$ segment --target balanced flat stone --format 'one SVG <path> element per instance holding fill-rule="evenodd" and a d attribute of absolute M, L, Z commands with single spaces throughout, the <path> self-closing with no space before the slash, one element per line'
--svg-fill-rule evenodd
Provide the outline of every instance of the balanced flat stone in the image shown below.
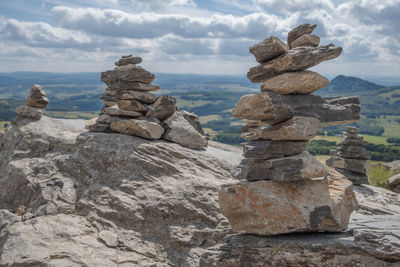
<path fill-rule="evenodd" d="M 304 34 L 291 43 L 291 47 L 294 48 L 302 46 L 311 46 L 316 47 L 318 46 L 320 42 L 320 38 L 316 35 L 306 34 Z"/>
<path fill-rule="evenodd" d="M 148 83 L 149 84 L 154 81 L 155 76 L 151 73 L 138 66 L 130 64 L 126 65 L 117 67 L 113 70 L 107 71 L 101 73 L 101 81 L 106 83 L 108 85 L 115 83 L 121 82 L 125 83 L 136 82 Z"/>
<path fill-rule="evenodd" d="M 255 83 L 259 83 L 264 82 L 267 80 L 285 72 L 300 71 L 315 66 L 324 61 L 336 58 L 340 55 L 342 51 L 342 47 L 337 47 L 332 44 L 316 47 L 305 47 L 305 46 L 294 48 L 289 50 L 284 54 L 275 59 L 263 64 L 259 65 L 255 67 L 251 68 L 247 74 L 249 80 Z"/>
<path fill-rule="evenodd" d="M 123 90 L 118 91 L 116 90 L 106 90 L 104 95 L 101 96 L 101 99 L 103 99 L 115 101 L 124 100 L 137 100 L 143 103 L 148 104 L 152 104 L 156 101 L 157 97 L 155 94 L 143 91 Z"/>
<path fill-rule="evenodd" d="M 27 97 L 25 100 L 25 104 L 31 106 L 31 107 L 42 108 L 42 109 L 47 107 L 47 105 L 49 102 L 48 98 L 43 96 L 42 98 L 34 99 L 30 97 Z"/>
<path fill-rule="evenodd" d="M 156 118 L 161 121 L 167 118 L 173 114 L 176 110 L 176 99 L 170 96 L 161 96 L 157 98 L 157 99 L 153 104 L 146 114 L 146 117 L 152 117 Z"/>
<path fill-rule="evenodd" d="M 291 49 L 292 46 L 291 45 L 293 41 L 294 41 L 303 35 L 307 34 L 311 34 L 313 31 L 317 26 L 318 25 L 311 25 L 307 23 L 298 26 L 290 31 L 288 34 L 287 41 L 287 43 Z"/>
<path fill-rule="evenodd" d="M 164 139 L 181 145 L 182 146 L 193 149 L 201 149 L 207 146 L 208 143 L 205 137 L 186 120 L 183 113 L 179 111 L 175 111 L 170 117 L 163 122 L 163 127 L 165 128 L 165 132 L 163 136 Z"/>
<path fill-rule="evenodd" d="M 143 115 L 143 113 L 135 111 L 129 111 L 120 109 L 117 105 L 110 107 L 106 107 L 101 110 L 101 114 L 102 113 L 113 116 L 119 116 L 136 117 L 142 117 Z"/>
<path fill-rule="evenodd" d="M 153 122 L 145 120 L 133 119 L 127 119 L 129 120 L 124 120 L 113 122 L 111 124 L 111 129 L 115 131 L 120 133 L 132 135 L 137 136 L 148 139 L 160 139 L 164 132 L 164 128 L 160 124 Z"/>
<path fill-rule="evenodd" d="M 322 76 L 317 73 L 310 71 L 300 71 L 296 72 L 290 72 L 281 74 L 266 81 L 261 85 L 261 91 L 263 92 L 270 91 L 285 95 L 288 94 L 310 94 L 320 89 L 325 87 L 329 84 L 329 80 Z"/>
<path fill-rule="evenodd" d="M 345 169 L 349 170 L 353 172 L 364 174 L 366 173 L 365 162 L 366 164 L 365 160 L 356 159 L 352 159 L 339 157 L 332 157 L 326 160 L 326 165 L 335 168 Z"/>
<path fill-rule="evenodd" d="M 40 120 L 42 117 L 44 113 L 44 109 L 40 108 L 38 108 L 26 105 L 22 105 L 22 106 L 17 107 L 15 112 L 19 115 L 23 117 L 29 118 L 35 120 Z"/>
<path fill-rule="evenodd" d="M 97 123 L 110 125 L 113 122 L 120 121 L 125 119 L 118 116 L 113 116 L 105 114 L 101 114 L 96 120 Z"/>
<path fill-rule="evenodd" d="M 117 83 L 108 84 L 108 86 L 109 90 L 118 91 L 132 90 L 135 91 L 156 91 L 160 89 L 161 88 L 157 85 L 140 82 L 127 82 L 129 83 L 121 82 L 115 82 Z"/>
<path fill-rule="evenodd" d="M 361 159 L 367 160 L 369 157 L 367 154 L 367 150 L 364 148 L 360 146 L 356 145 L 342 145 L 342 146 L 338 148 L 337 153 L 338 156 L 346 158 Z"/>
<path fill-rule="evenodd" d="M 136 65 L 134 64 L 138 64 L 142 62 L 142 58 L 140 57 L 135 57 L 129 56 L 131 57 L 125 57 L 120 59 L 116 62 L 115 63 L 116 66 L 121 66 L 131 64 Z"/>
<path fill-rule="evenodd" d="M 349 137 L 345 136 L 341 143 L 341 144 L 346 145 L 363 145 L 367 143 L 363 141 L 363 137 L 358 135 L 359 136 L 353 137 Z"/>
<path fill-rule="evenodd" d="M 250 181 L 267 180 L 272 180 L 283 183 L 307 179 L 324 177 L 328 175 L 328 169 L 313 156 L 305 151 L 298 155 L 286 157 L 267 159 L 268 160 L 256 159 L 243 159 L 240 164 L 238 178 Z"/>
<path fill-rule="evenodd" d="M 358 134 L 358 128 L 351 126 L 346 126 L 346 131 L 351 134 Z"/>
<path fill-rule="evenodd" d="M 343 175 L 348 179 L 354 184 L 356 185 L 367 184 L 367 185 L 369 184 L 367 175 L 359 173 L 353 172 L 349 170 L 337 168 L 335 170 Z"/>
<path fill-rule="evenodd" d="M 238 101 L 232 111 L 233 116 L 237 118 L 253 120 L 262 120 L 271 124 L 275 124 L 289 119 L 294 116 L 313 117 L 326 125 L 338 125 L 359 122 L 361 109 L 358 97 L 342 97 L 324 98 L 314 95 L 282 95 L 272 92 L 264 92 L 259 94 L 245 95 Z"/>
<path fill-rule="evenodd" d="M 244 182 L 231 185 L 223 185 L 219 193 L 219 203 L 223 214 L 228 220 L 233 232 L 262 235 L 274 235 L 297 232 L 331 232 L 344 231 L 347 227 L 351 212 L 356 208 L 356 199 L 353 190 L 352 183 L 339 173 L 332 171 L 326 179 L 314 180 L 307 180 L 289 183 L 280 183 L 273 181 Z"/>
<path fill-rule="evenodd" d="M 263 127 L 268 125 L 268 122 L 257 120 L 249 120 L 245 119 L 245 122 L 246 126 L 251 127 Z"/>
<path fill-rule="evenodd" d="M 271 36 L 262 41 L 255 45 L 249 48 L 250 53 L 254 55 L 258 63 L 264 63 L 283 54 L 289 49 L 288 45 L 283 42 L 278 38 L 273 36 Z"/>
<path fill-rule="evenodd" d="M 324 125 L 317 118 L 296 116 L 286 121 L 269 127 L 256 127 L 248 128 L 246 132 L 242 133 L 241 137 L 246 140 L 309 140 L 313 138 L 323 129 Z"/>
<path fill-rule="evenodd" d="M 244 144 L 243 153 L 244 158 L 256 159 L 266 159 L 282 157 L 296 155 L 301 154 L 306 148 L 308 144 L 308 141 L 272 141 L 266 140 L 268 141 L 257 141 L 249 142 Z"/>
<path fill-rule="evenodd" d="M 150 109 L 142 103 L 136 100 L 120 100 L 118 103 L 118 107 L 123 110 L 132 111 L 142 112 L 146 112 Z"/>

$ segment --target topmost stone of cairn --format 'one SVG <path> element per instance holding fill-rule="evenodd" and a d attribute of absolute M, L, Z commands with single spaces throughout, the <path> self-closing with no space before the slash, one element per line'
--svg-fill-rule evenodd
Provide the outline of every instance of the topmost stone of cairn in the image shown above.
<path fill-rule="evenodd" d="M 142 58 L 140 57 L 134 57 L 131 55 L 124 55 L 126 56 L 121 56 L 121 59 L 120 59 L 116 62 L 115 63 L 116 66 L 122 66 L 130 64 L 136 65 L 134 64 L 140 64 L 142 62 Z"/>
<path fill-rule="evenodd" d="M 307 23 L 298 26 L 290 31 L 288 34 L 287 41 L 289 48 L 292 48 L 292 43 L 297 39 L 303 35 L 307 34 L 311 34 L 313 31 L 317 26 L 318 25 L 311 25 Z"/>

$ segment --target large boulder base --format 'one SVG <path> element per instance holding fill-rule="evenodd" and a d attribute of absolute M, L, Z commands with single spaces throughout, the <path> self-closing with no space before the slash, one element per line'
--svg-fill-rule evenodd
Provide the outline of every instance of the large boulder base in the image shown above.
<path fill-rule="evenodd" d="M 353 190 L 352 183 L 339 173 L 332 172 L 327 178 L 322 180 L 306 180 L 294 183 L 280 183 L 273 181 L 244 182 L 237 184 L 223 186 L 219 194 L 219 199 L 222 212 L 228 219 L 233 231 L 248 234 L 273 235 L 296 232 L 311 232 L 328 231 L 332 232 L 343 231 L 347 228 L 350 215 L 356 206 L 356 200 Z"/>
<path fill-rule="evenodd" d="M 257 83 L 265 82 L 267 80 L 285 72 L 298 71 L 304 70 L 317 65 L 324 61 L 333 59 L 339 56 L 342 52 L 342 48 L 331 44 L 317 47 L 307 47 L 303 46 L 291 49 L 277 58 L 252 68 L 248 71 L 247 76 L 250 81 Z"/>
<path fill-rule="evenodd" d="M 38 121 L 22 118 L 16 119 L 7 127 L 0 145 L 0 266 L 76 266 L 127 266 L 131 265 L 146 266 L 295 266 L 299 264 L 314 266 L 397 266 L 400 262 L 400 230 L 399 221 L 400 205 L 399 194 L 372 186 L 355 186 L 359 207 L 352 216 L 347 231 L 343 233 L 293 234 L 270 237 L 250 235 L 232 234 L 227 220 L 221 213 L 218 201 L 218 195 L 221 185 L 237 183 L 229 171 L 242 160 L 242 149 L 210 141 L 206 149 L 197 151 L 160 140 L 152 141 L 129 135 L 85 132 L 85 121 L 56 119 L 45 117 Z M 25 205 L 27 213 L 22 216 L 14 214 L 21 205 Z M 115 236 L 104 235 L 104 231 L 112 232 Z M 62 183 L 69 185 L 63 189 Z"/>

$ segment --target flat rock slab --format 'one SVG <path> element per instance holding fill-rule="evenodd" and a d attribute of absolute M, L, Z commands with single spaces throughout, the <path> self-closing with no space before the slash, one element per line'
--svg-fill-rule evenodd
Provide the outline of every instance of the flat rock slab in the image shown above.
<path fill-rule="evenodd" d="M 317 73 L 310 71 L 300 71 L 296 72 L 283 73 L 264 82 L 261 86 L 261 92 L 271 91 L 280 94 L 310 94 L 320 89 L 325 87 L 329 84 L 329 80 L 322 76 Z"/>
<path fill-rule="evenodd" d="M 23 117 L 29 118 L 35 120 L 40 120 L 42 117 L 44 113 L 44 109 L 30 106 L 28 105 L 23 105 L 18 107 L 17 107 L 15 112 L 19 115 Z"/>
<path fill-rule="evenodd" d="M 302 24 L 291 30 L 288 34 L 287 40 L 287 44 L 288 44 L 290 48 L 293 41 L 294 41 L 303 35 L 307 34 L 311 34 L 313 31 L 317 26 L 318 25 L 311 25 L 308 23 L 304 23 L 306 24 Z"/>
<path fill-rule="evenodd" d="M 110 84 L 108 84 L 108 89 L 114 91 L 122 91 L 126 90 L 150 92 L 151 91 L 156 91 L 160 89 L 160 87 L 158 85 L 150 84 L 142 82 L 114 82 Z"/>
<path fill-rule="evenodd" d="M 164 128 L 158 123 L 144 120 L 132 119 L 124 120 L 113 122 L 110 124 L 112 130 L 116 132 L 137 136 L 148 139 L 160 139 L 164 132 Z"/>
<path fill-rule="evenodd" d="M 123 110 L 132 111 L 142 112 L 146 112 L 150 109 L 147 106 L 139 101 L 135 100 L 120 100 L 118 103 L 118 107 Z"/>
<path fill-rule="evenodd" d="M 112 90 L 106 89 L 105 94 L 106 95 L 101 96 L 101 99 L 109 100 L 118 102 L 120 100 L 136 100 L 146 104 L 151 104 L 155 102 L 157 98 L 155 94 L 147 92 L 130 90 Z"/>
<path fill-rule="evenodd" d="M 163 126 L 165 129 L 165 133 L 163 136 L 164 139 L 181 145 L 182 146 L 193 149 L 201 149 L 206 147 L 208 143 L 205 137 L 201 134 L 199 132 L 184 116 L 183 112 L 176 111 L 175 113 L 163 122 Z"/>
<path fill-rule="evenodd" d="M 276 158 L 295 155 L 301 154 L 306 148 L 308 144 L 308 141 L 252 141 L 244 144 L 243 155 L 245 158 L 258 159 L 265 159 Z"/>
<path fill-rule="evenodd" d="M 261 120 L 273 124 L 285 121 L 295 116 L 312 117 L 317 119 L 328 126 L 359 122 L 361 109 L 358 97 L 342 97 L 324 98 L 314 95 L 282 95 L 272 92 L 264 92 L 264 93 L 245 95 L 237 102 L 232 111 L 233 116 L 237 118 L 253 120 Z"/>
<path fill-rule="evenodd" d="M 246 132 L 242 133 L 241 137 L 246 140 L 309 140 L 313 138 L 323 129 L 324 125 L 318 119 L 310 117 L 306 117 L 296 116 L 284 122 L 276 124 L 272 126 L 268 127 L 253 127 L 245 128 Z"/>
<path fill-rule="evenodd" d="M 369 157 L 367 154 L 367 150 L 363 147 L 359 145 L 343 145 L 338 148 L 337 153 L 338 156 L 346 158 L 361 159 L 367 160 Z"/>
<path fill-rule="evenodd" d="M 265 160 L 259 159 L 243 159 L 239 166 L 239 172 L 237 177 L 241 179 L 245 179 L 249 181 L 268 180 L 273 180 L 279 182 L 289 182 L 315 178 L 321 178 L 328 175 L 328 169 L 313 156 L 307 152 L 302 152 L 301 154 L 293 156 L 269 159 Z"/>
<path fill-rule="evenodd" d="M 144 116 L 143 115 L 143 113 L 136 111 L 123 110 L 121 109 L 116 105 L 109 107 L 102 108 L 101 113 L 112 116 L 120 116 L 133 117 L 135 118 Z"/>
<path fill-rule="evenodd" d="M 305 46 L 294 48 L 289 50 L 284 54 L 275 59 L 263 64 L 259 65 L 255 67 L 251 68 L 247 74 L 248 79 L 252 82 L 256 83 L 260 83 L 264 82 L 269 79 L 285 72 L 299 71 L 307 69 L 311 67 L 315 66 L 324 61 L 333 59 L 339 56 L 342 52 L 342 48 L 331 44 L 317 47 L 303 47 Z"/>
<path fill-rule="evenodd" d="M 334 168 L 346 169 L 356 173 L 365 174 L 366 172 L 365 163 L 366 165 L 366 160 L 353 159 L 337 157 L 332 157 L 326 160 L 326 165 L 331 167 Z"/>
<path fill-rule="evenodd" d="M 320 42 L 320 38 L 316 35 L 306 34 L 304 34 L 291 43 L 291 47 L 294 48 L 302 46 L 311 46 L 316 47 L 318 46 Z"/>
<path fill-rule="evenodd" d="M 107 71 L 101 73 L 101 81 L 109 84 L 121 82 L 125 83 L 136 82 L 148 83 L 149 84 L 154 81 L 155 76 L 151 73 L 138 66 L 130 64 L 126 65 L 117 67 L 113 70 Z"/>
<path fill-rule="evenodd" d="M 289 49 L 288 45 L 283 42 L 278 38 L 273 36 L 271 36 L 262 41 L 255 45 L 249 48 L 249 52 L 255 56 L 256 60 L 258 63 L 262 63 L 266 62 L 283 54 Z"/>
<path fill-rule="evenodd" d="M 131 57 L 124 57 L 120 59 L 116 62 L 115 63 L 116 66 L 121 66 L 131 64 L 136 65 L 134 64 L 138 64 L 142 62 L 142 58 L 140 57 L 135 57 L 129 56 Z"/>
<path fill-rule="evenodd" d="M 343 175 L 348 179 L 353 182 L 353 184 L 359 185 L 364 184 L 369 184 L 368 178 L 369 177 L 365 174 L 354 172 L 350 170 L 338 168 L 335 168 L 335 170 Z"/>
<path fill-rule="evenodd" d="M 270 235 L 298 232 L 332 232 L 343 231 L 347 228 L 350 215 L 356 206 L 356 200 L 351 182 L 342 175 L 332 171 L 326 179 L 318 180 L 307 180 L 290 183 L 280 183 L 273 181 L 244 182 L 231 185 L 223 185 L 219 193 L 219 201 L 222 213 L 228 220 L 233 231 L 247 234 Z"/>

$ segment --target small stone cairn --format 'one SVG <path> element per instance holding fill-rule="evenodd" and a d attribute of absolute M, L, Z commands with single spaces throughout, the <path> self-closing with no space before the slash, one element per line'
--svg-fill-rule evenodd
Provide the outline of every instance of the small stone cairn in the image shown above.
<path fill-rule="evenodd" d="M 157 96 L 153 93 L 161 88 L 157 85 L 152 84 L 155 78 L 154 74 L 136 65 L 142 62 L 142 58 L 129 55 L 121 57 L 115 64 L 117 67 L 113 70 L 106 71 L 101 73 L 101 80 L 107 84 L 105 94 L 101 96 L 102 101 L 105 106 L 102 109 L 99 117 L 88 122 L 87 127 L 90 131 L 112 133 L 116 132 L 140 137 L 148 139 L 163 139 L 177 143 L 185 147 L 196 149 L 200 149 L 207 146 L 207 141 L 205 137 L 198 117 L 194 114 L 184 111 L 178 111 L 176 105 L 176 100 L 170 96 Z"/>
<path fill-rule="evenodd" d="M 243 159 L 238 168 L 237 177 L 243 180 L 239 183 L 222 186 L 219 195 L 220 208 L 227 218 L 233 231 L 263 235 L 272 235 L 295 232 L 343 231 L 347 228 L 350 215 L 355 207 L 356 202 L 351 182 L 338 172 L 333 171 L 329 172 L 327 168 L 305 150 L 309 140 L 316 136 L 325 126 L 358 122 L 360 118 L 360 104 L 357 97 L 343 97 L 323 98 L 312 93 L 328 85 L 329 80 L 314 72 L 305 70 L 327 60 L 333 59 L 341 55 L 342 49 L 332 44 L 319 46 L 320 38 L 311 34 L 317 25 L 303 24 L 289 32 L 286 44 L 274 36 L 268 38 L 250 48 L 250 52 L 254 55 L 259 65 L 250 69 L 246 76 L 254 83 L 261 83 L 261 93 L 243 96 L 235 106 L 232 112 L 235 117 L 245 119 L 246 124 L 242 129 L 242 138 L 249 140 L 244 145 Z"/>
<path fill-rule="evenodd" d="M 347 131 L 343 132 L 344 138 L 340 146 L 337 150 L 331 151 L 332 156 L 326 161 L 326 165 L 331 167 L 341 173 L 345 176 L 355 184 L 368 184 L 368 178 L 366 174 L 366 167 L 365 169 L 366 162 L 369 158 L 366 149 L 361 146 L 368 144 L 365 140 L 363 142 L 363 137 L 358 134 L 358 129 L 355 127 L 347 126 L 346 130 Z"/>
<path fill-rule="evenodd" d="M 21 106 L 17 107 L 16 112 L 19 115 L 23 117 L 30 118 L 34 120 L 40 120 L 42 117 L 49 101 L 41 85 L 34 84 L 31 88 L 30 94 L 25 100 L 25 104 Z"/>

